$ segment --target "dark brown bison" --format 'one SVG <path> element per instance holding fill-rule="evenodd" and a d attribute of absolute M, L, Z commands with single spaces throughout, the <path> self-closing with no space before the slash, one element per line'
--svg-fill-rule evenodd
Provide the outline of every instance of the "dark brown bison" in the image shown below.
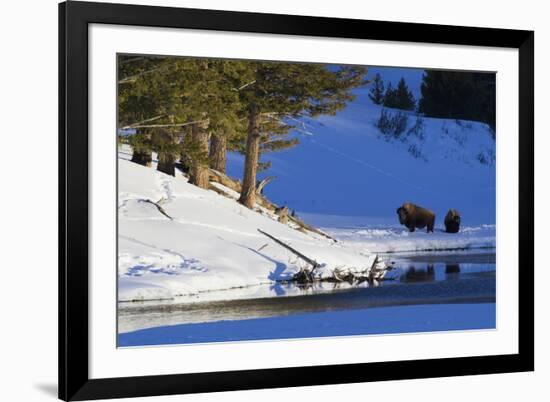
<path fill-rule="evenodd" d="M 416 228 L 422 228 L 427 227 L 427 232 L 434 232 L 435 214 L 430 210 L 421 207 L 411 203 L 405 203 L 397 209 L 397 213 L 399 217 L 399 222 L 404 225 L 408 228 L 410 232 L 414 232 Z"/>
<path fill-rule="evenodd" d="M 456 233 L 458 232 L 460 227 L 461 219 L 460 215 L 458 211 L 454 209 L 450 209 L 446 214 L 444 222 L 447 234 L 448 233 Z"/>

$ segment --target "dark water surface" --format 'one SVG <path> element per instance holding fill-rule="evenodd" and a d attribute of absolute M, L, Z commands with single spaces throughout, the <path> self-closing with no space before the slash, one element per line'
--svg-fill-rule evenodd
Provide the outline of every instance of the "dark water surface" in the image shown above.
<path fill-rule="evenodd" d="M 394 269 L 390 275 L 391 279 L 374 284 L 364 283 L 358 286 L 352 286 L 348 284 L 324 284 L 302 287 L 292 284 L 281 284 L 271 285 L 270 292 L 274 297 L 246 299 L 192 302 L 138 303 L 121 303 L 118 310 L 119 332 L 134 331 L 138 329 L 172 325 L 281 316 L 308 313 L 395 306 L 466 303 L 495 303 L 496 285 L 495 253 L 472 253 L 423 254 L 401 255 L 392 259 Z"/>

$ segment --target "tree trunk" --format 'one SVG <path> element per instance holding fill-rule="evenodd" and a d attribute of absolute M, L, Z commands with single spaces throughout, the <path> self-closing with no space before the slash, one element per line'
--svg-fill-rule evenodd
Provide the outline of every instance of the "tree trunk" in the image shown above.
<path fill-rule="evenodd" d="M 164 130 L 155 133 L 155 139 L 158 145 L 157 149 L 158 159 L 157 170 L 172 176 L 175 176 L 175 163 L 177 156 L 176 150 L 178 142 L 177 136 L 174 130 L 170 129 Z"/>
<path fill-rule="evenodd" d="M 148 150 L 150 151 L 140 150 L 134 149 L 133 152 L 132 156 L 131 161 L 148 167 L 151 167 L 152 161 L 152 151 Z"/>
<path fill-rule="evenodd" d="M 209 189 L 209 178 L 208 155 L 208 149 L 209 135 L 205 128 L 198 124 L 192 125 L 191 138 L 194 146 L 197 147 L 197 155 L 194 155 L 190 168 L 190 175 L 189 182 L 201 188 L 205 189 Z"/>
<path fill-rule="evenodd" d="M 169 152 L 163 153 L 159 152 L 158 159 L 157 170 L 172 176 L 175 176 L 175 158 L 173 154 Z"/>
<path fill-rule="evenodd" d="M 187 174 L 189 174 L 190 170 L 190 168 L 187 157 L 187 153 L 185 152 L 181 152 L 179 158 L 179 163 L 180 164 L 176 163 L 176 167 L 183 172 Z"/>
<path fill-rule="evenodd" d="M 227 141 L 227 137 L 222 133 L 220 134 L 213 134 L 211 138 L 210 144 L 209 157 L 210 168 L 218 171 L 222 173 L 226 173 L 226 163 Z"/>
<path fill-rule="evenodd" d="M 247 132 L 247 138 L 245 158 L 245 162 L 243 184 L 241 194 L 239 200 L 240 203 L 248 208 L 252 209 L 254 205 L 256 196 L 256 181 L 260 143 L 260 133 L 259 131 L 260 115 L 257 107 L 252 107 L 249 113 L 249 122 Z"/>
<path fill-rule="evenodd" d="M 132 157 L 131 161 L 151 168 L 152 162 L 152 151 L 150 143 L 151 141 L 151 133 L 146 131 L 142 131 L 135 135 L 142 139 L 131 144 L 133 149 Z"/>

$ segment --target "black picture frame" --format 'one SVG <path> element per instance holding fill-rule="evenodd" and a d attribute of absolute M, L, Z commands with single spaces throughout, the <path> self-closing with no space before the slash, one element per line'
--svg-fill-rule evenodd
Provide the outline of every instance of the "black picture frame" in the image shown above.
<path fill-rule="evenodd" d="M 82 400 L 282 387 L 512 372 L 534 371 L 534 32 L 515 30 L 297 16 L 131 5 L 71 1 L 59 4 L 59 398 L 66 400 Z M 519 50 L 519 259 L 517 263 L 522 272 L 517 285 L 519 289 L 519 342 L 517 354 L 320 366 L 134 377 L 89 379 L 88 286 L 89 239 L 88 234 L 88 63 L 88 27 L 91 23 L 155 27 L 188 28 L 205 30 L 314 36 L 513 48 Z"/>

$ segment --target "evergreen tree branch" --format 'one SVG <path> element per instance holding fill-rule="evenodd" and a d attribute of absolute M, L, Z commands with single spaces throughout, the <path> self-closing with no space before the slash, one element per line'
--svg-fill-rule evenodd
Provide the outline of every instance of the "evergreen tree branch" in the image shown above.
<path fill-rule="evenodd" d="M 122 65 L 130 63 L 137 61 L 143 60 L 146 58 L 144 57 L 134 57 L 136 58 L 127 59 L 119 62 L 120 65 Z"/>
<path fill-rule="evenodd" d="M 135 82 L 138 78 L 144 75 L 152 73 L 166 68 L 169 65 L 163 65 L 152 69 L 143 71 L 139 73 L 123 78 L 117 82 L 119 83 L 117 84 L 124 84 L 131 83 Z"/>
<path fill-rule="evenodd" d="M 203 120 L 187 122 L 185 123 L 161 124 L 145 125 L 135 125 L 131 127 L 123 127 L 123 129 L 130 128 L 156 128 L 177 127 L 181 127 L 196 124 L 205 123 L 209 121 L 209 119 L 203 119 Z"/>
<path fill-rule="evenodd" d="M 232 88 L 233 91 L 237 91 L 238 92 L 242 90 L 247 87 L 256 83 L 256 80 L 254 80 L 250 82 L 245 84 L 238 88 Z"/>
<path fill-rule="evenodd" d="M 122 129 L 126 129 L 137 128 L 142 124 L 148 122 L 154 121 L 166 116 L 167 115 L 163 114 L 154 117 L 139 121 L 140 122 L 133 123 L 129 125 L 123 126 Z"/>

